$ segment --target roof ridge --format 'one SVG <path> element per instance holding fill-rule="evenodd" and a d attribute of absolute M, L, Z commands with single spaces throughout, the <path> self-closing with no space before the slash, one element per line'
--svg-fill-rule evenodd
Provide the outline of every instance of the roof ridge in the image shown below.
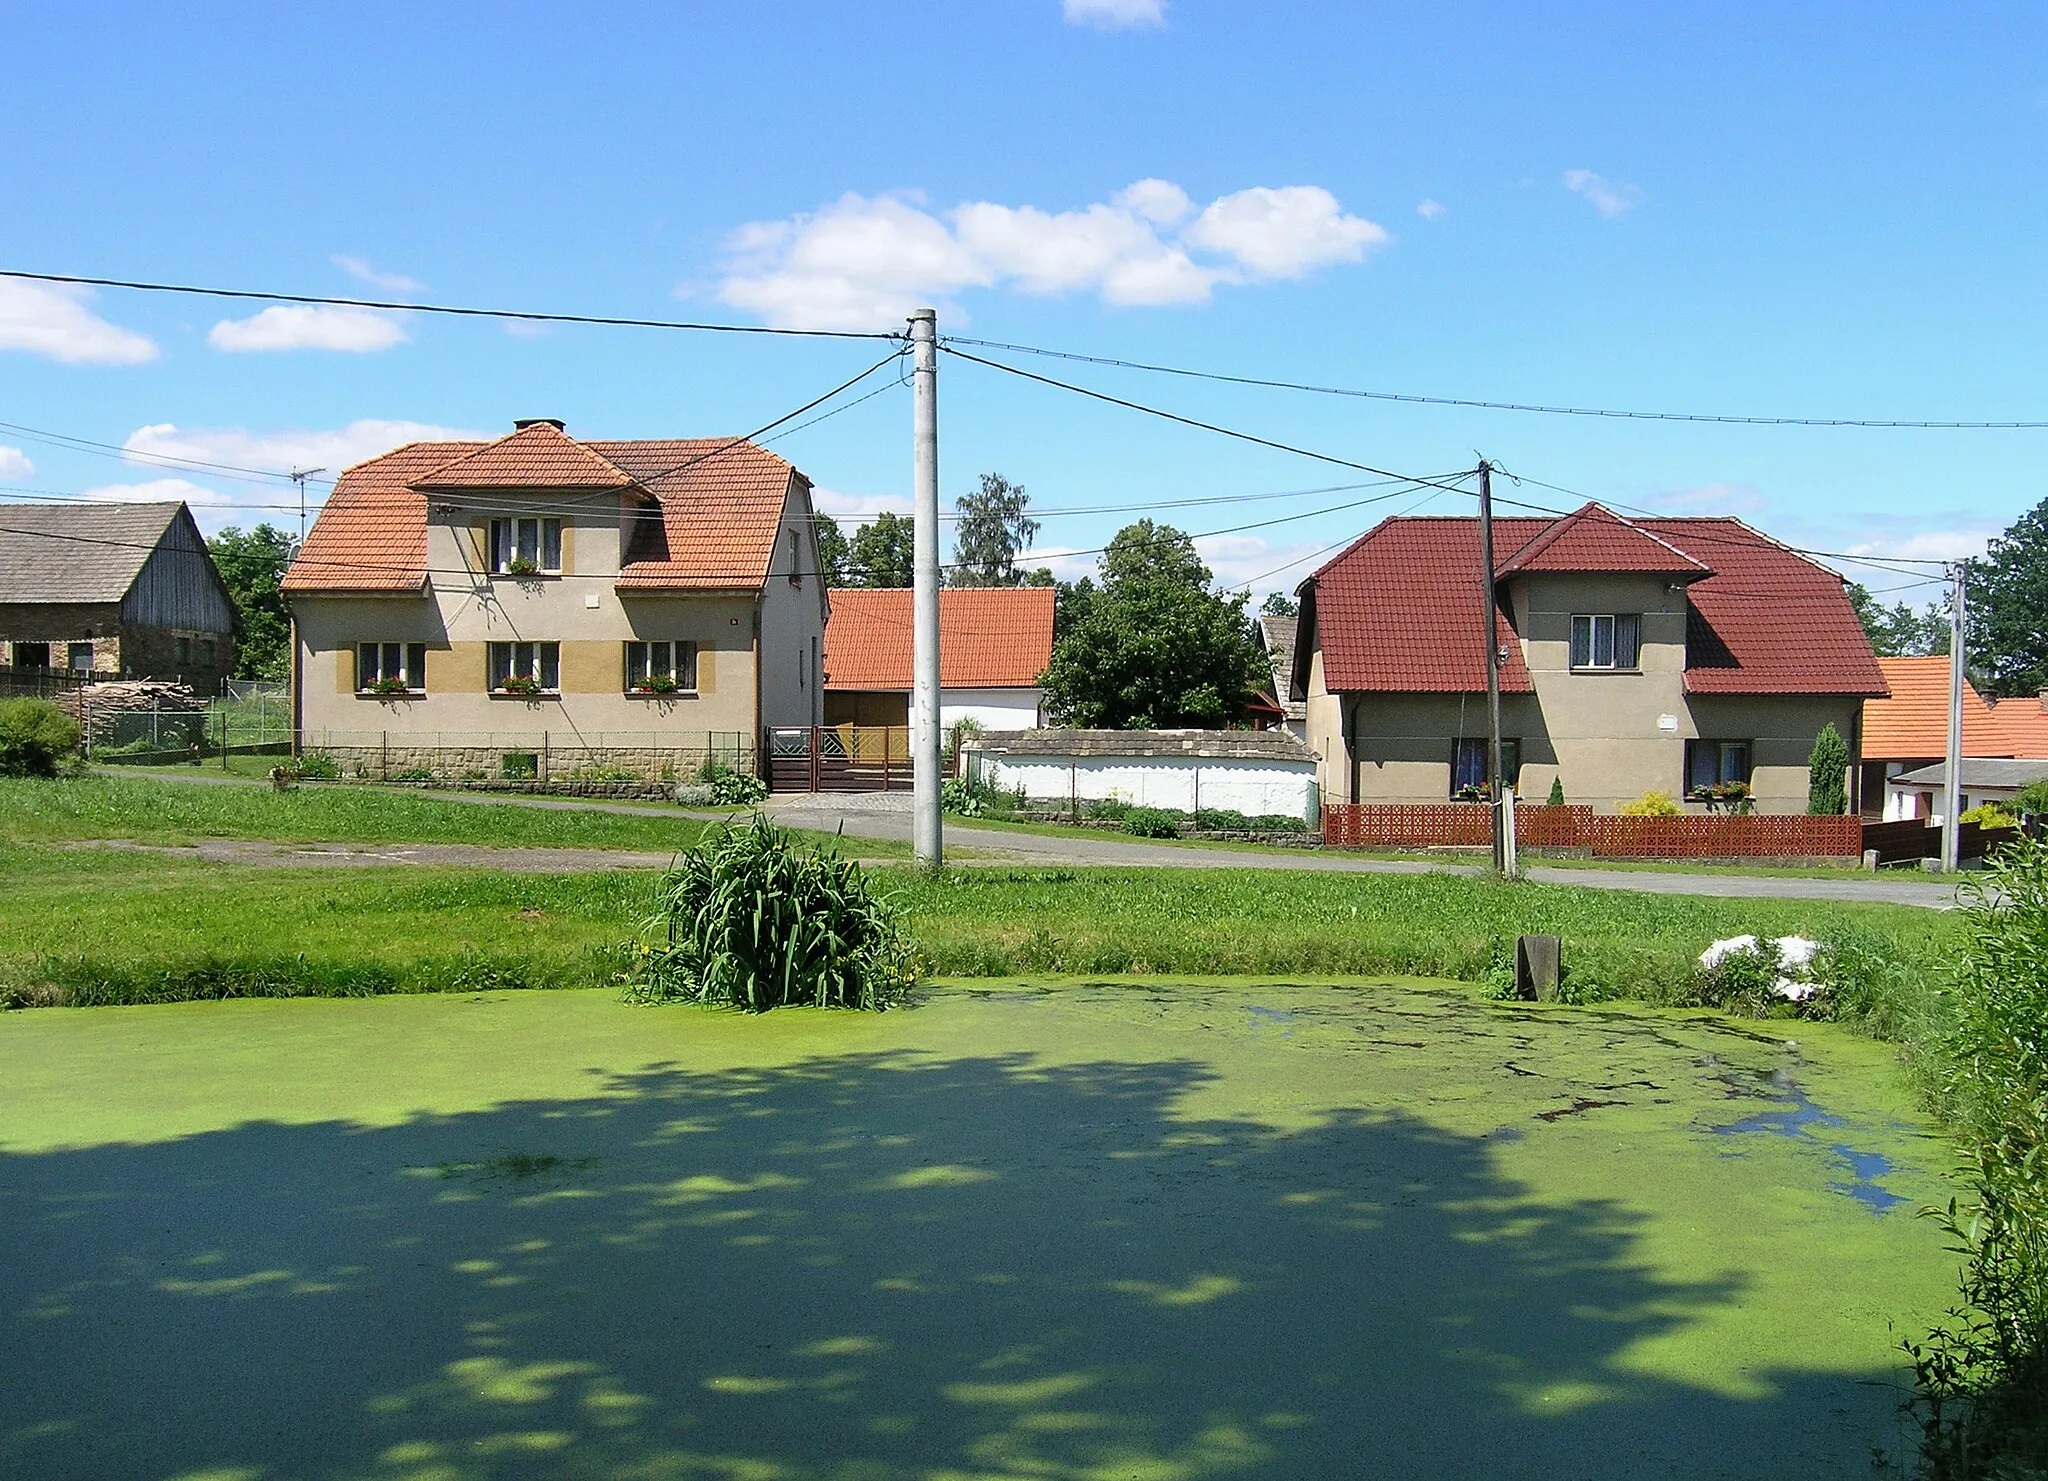
<path fill-rule="evenodd" d="M 633 485 L 639 482 L 609 458 L 585 442 L 568 436 L 563 429 L 548 421 L 533 421 L 456 457 L 409 482 L 413 488 L 462 487 L 461 482 L 445 483 L 442 478 L 463 463 L 509 447 L 522 441 L 541 444 L 551 450 L 566 447 L 600 464 L 624 484 Z"/>

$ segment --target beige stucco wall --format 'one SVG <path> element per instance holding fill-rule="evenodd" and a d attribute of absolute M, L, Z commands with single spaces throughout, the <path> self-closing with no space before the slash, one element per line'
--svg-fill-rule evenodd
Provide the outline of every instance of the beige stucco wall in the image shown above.
<path fill-rule="evenodd" d="M 483 542 L 491 507 L 437 499 L 428 529 L 429 590 L 425 596 L 302 596 L 294 601 L 302 679 L 301 725 L 309 735 L 350 732 L 548 734 L 556 738 L 658 734 L 676 738 L 712 732 L 756 733 L 755 649 L 758 602 L 752 593 L 620 593 L 616 588 L 621 546 L 621 501 L 577 496 L 559 502 L 564 524 L 562 575 L 528 578 L 488 575 Z M 488 644 L 503 641 L 554 641 L 561 645 L 561 694 L 537 699 L 495 696 L 488 691 Z M 693 694 L 630 696 L 624 692 L 624 646 L 628 640 L 686 640 L 698 643 L 698 690 Z M 359 696 L 354 689 L 354 647 L 369 640 L 427 644 L 427 693 L 406 699 Z M 522 493 L 515 502 L 521 511 L 550 503 L 548 496 Z M 786 603 L 785 628 L 802 627 L 802 606 Z M 809 626 L 822 635 L 822 610 Z"/>
<path fill-rule="evenodd" d="M 1860 699 L 1800 696 L 1691 696 L 1684 691 L 1685 595 L 1658 578 L 1638 576 L 1541 576 L 1510 583 L 1507 595 L 1535 694 L 1503 695 L 1503 736 L 1521 741 L 1520 797 L 1541 801 L 1561 776 L 1568 800 L 1609 812 L 1653 789 L 1682 800 L 1687 739 L 1746 740 L 1752 745 L 1752 787 L 1758 812 L 1797 813 L 1806 809 L 1810 747 L 1821 726 L 1832 721 L 1856 754 L 1860 740 Z M 1452 739 L 1488 734 L 1484 695 L 1370 694 L 1339 696 L 1326 692 L 1320 652 L 1312 653 L 1307 679 L 1309 744 L 1324 757 L 1321 779 L 1327 801 L 1440 802 L 1449 797 Z M 1641 612 L 1641 654 L 1636 672 L 1571 672 L 1569 661 L 1570 618 L 1574 613 Z M 1344 708 L 1352 705 L 1348 765 Z"/>
<path fill-rule="evenodd" d="M 806 726 L 822 723 L 823 711 L 819 669 L 827 607 L 816 546 L 809 487 L 798 477 L 787 495 L 769 575 L 761 598 L 761 723 L 770 726 Z M 791 535 L 795 537 L 794 565 L 791 550 Z"/>

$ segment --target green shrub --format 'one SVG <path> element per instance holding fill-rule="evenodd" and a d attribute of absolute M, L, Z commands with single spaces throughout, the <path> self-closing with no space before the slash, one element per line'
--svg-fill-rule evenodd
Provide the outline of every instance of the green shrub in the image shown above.
<path fill-rule="evenodd" d="M 1642 817 L 1674 817 L 1682 815 L 1682 810 L 1668 793 L 1654 789 L 1645 792 L 1641 798 L 1621 805 L 1618 811 L 1621 816 Z"/>
<path fill-rule="evenodd" d="M 0 700 L 0 776 L 54 778 L 61 763 L 76 752 L 80 739 L 79 724 L 51 702 L 35 699 Z"/>
<path fill-rule="evenodd" d="M 1252 826 L 1250 820 L 1240 811 L 1232 809 L 1201 809 L 1195 815 L 1195 826 L 1198 830 L 1211 831 L 1245 831 Z"/>
<path fill-rule="evenodd" d="M 1765 941 L 1757 946 L 1728 951 L 1713 968 L 1697 968 L 1693 999 L 1703 1005 L 1753 1018 L 1771 1017 L 1790 1006 L 1774 989 L 1781 972 L 1775 947 Z"/>
<path fill-rule="evenodd" d="M 1974 823 L 1984 828 L 1993 829 L 2012 827 L 2018 822 L 2016 816 L 1997 801 L 1988 801 L 1959 814 L 1959 821 L 1963 823 Z"/>
<path fill-rule="evenodd" d="M 1547 806 L 1566 806 L 1566 795 L 1562 784 L 1561 775 L 1553 778 L 1547 801 Z"/>
<path fill-rule="evenodd" d="M 729 770 L 720 774 L 710 783 L 714 802 L 719 805 L 742 806 L 754 804 L 769 795 L 767 784 L 758 777 Z"/>
<path fill-rule="evenodd" d="M 786 1004 L 866 1008 L 885 1008 L 913 984 L 917 972 L 908 942 L 892 905 L 871 895 L 861 867 L 822 850 L 803 850 L 769 820 L 757 816 L 749 827 L 723 829 L 681 856 L 661 881 L 658 910 L 643 925 L 627 992 L 629 999 L 646 1002 L 695 1000 L 760 1011 Z"/>
<path fill-rule="evenodd" d="M 1124 833 L 1136 837 L 1166 839 L 1177 838 L 1179 834 L 1178 822 L 1174 814 L 1163 809 L 1144 807 L 1132 807 L 1126 812 L 1122 820 Z"/>
<path fill-rule="evenodd" d="M 434 779 L 434 773 L 429 766 L 411 766 L 394 773 L 391 779 L 395 781 L 430 781 Z"/>
<path fill-rule="evenodd" d="M 1132 805 L 1126 798 L 1114 795 L 1088 802 L 1083 810 L 1084 816 L 1092 820 L 1111 821 L 1121 821 L 1132 809 Z"/>
<path fill-rule="evenodd" d="M 1924 1474 L 1935 1477 L 2039 1477 L 2048 1469 L 2048 1256 L 2048 1038 L 2041 1027 L 2048 1022 L 2048 842 L 2021 837 L 2000 851 L 1982 879 L 1966 885 L 1966 937 L 1944 1005 L 1946 1026 L 1936 1038 L 1943 1068 L 1938 1091 L 1941 1107 L 1969 1140 L 1973 1201 L 1952 1200 L 1938 1217 L 1967 1260 L 1959 1305 L 1923 1343 L 1908 1344 L 1916 1375 Z"/>
<path fill-rule="evenodd" d="M 2010 806 L 2012 812 L 2023 815 L 2048 816 L 2048 777 L 2028 783 L 2018 791 Z"/>
<path fill-rule="evenodd" d="M 1251 819 L 1251 827 L 1260 831 L 1306 831 L 1309 825 L 1303 817 L 1287 814 L 1267 814 Z"/>
<path fill-rule="evenodd" d="M 1850 758 L 1847 745 L 1832 722 L 1827 722 L 1818 733 L 1810 754 L 1808 815 L 1841 815 L 1848 810 L 1846 776 Z"/>
<path fill-rule="evenodd" d="M 286 769 L 294 776 L 305 779 L 334 781 L 340 778 L 340 768 L 332 757 L 317 752 L 301 756 Z"/>
<path fill-rule="evenodd" d="M 501 778 L 508 780 L 526 780 L 538 778 L 539 753 L 516 753 L 505 753 L 501 755 Z"/>
<path fill-rule="evenodd" d="M 944 812 L 968 818 L 983 816 L 985 805 L 975 788 L 966 780 L 959 778 L 948 778 L 941 785 L 941 807 Z"/>

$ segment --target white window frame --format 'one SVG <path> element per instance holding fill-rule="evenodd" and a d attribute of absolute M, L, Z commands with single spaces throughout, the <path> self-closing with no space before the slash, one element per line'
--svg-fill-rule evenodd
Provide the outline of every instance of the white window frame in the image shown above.
<path fill-rule="evenodd" d="M 531 560 L 537 568 L 536 574 L 558 575 L 562 573 L 563 521 L 557 517 L 519 516 L 491 519 L 489 528 L 490 568 L 492 574 L 512 574 L 512 565 L 517 559 Z"/>
<path fill-rule="evenodd" d="M 1641 613 L 1575 613 L 1571 616 L 1568 643 L 1568 666 L 1572 672 L 1639 672 L 1641 661 Z M 1616 661 L 1624 625 L 1632 635 L 1632 662 L 1623 664 Z M 1584 647 L 1585 661 L 1580 660 L 1582 631 L 1587 635 Z M 1602 662 L 1600 655 L 1603 634 L 1605 638 L 1606 659 Z"/>
<path fill-rule="evenodd" d="M 376 694 L 375 686 L 383 679 L 398 678 L 406 685 L 405 693 L 420 694 L 425 692 L 426 643 L 364 641 L 356 644 L 356 693 L 363 695 Z"/>
<path fill-rule="evenodd" d="M 487 647 L 487 681 L 491 695 L 507 695 L 501 687 L 507 678 L 529 677 L 539 681 L 543 695 L 560 694 L 560 643 L 555 641 L 490 642 Z M 526 697 L 513 692 L 511 697 Z M 551 669 L 553 682 L 548 682 Z"/>
<path fill-rule="evenodd" d="M 637 640 L 624 643 L 624 672 L 625 692 L 631 695 L 666 697 L 695 694 L 698 687 L 699 644 L 690 640 Z M 666 677 L 674 682 L 674 688 L 666 691 L 639 690 L 634 687 L 647 678 Z"/>

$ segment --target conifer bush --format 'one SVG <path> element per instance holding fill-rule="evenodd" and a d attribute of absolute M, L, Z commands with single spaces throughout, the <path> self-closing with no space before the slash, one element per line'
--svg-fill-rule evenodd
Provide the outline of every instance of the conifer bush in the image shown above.
<path fill-rule="evenodd" d="M 51 702 L 35 699 L 0 700 L 0 776 L 31 777 L 55 777 L 60 763 L 72 755 L 80 744 L 80 725 Z"/>

